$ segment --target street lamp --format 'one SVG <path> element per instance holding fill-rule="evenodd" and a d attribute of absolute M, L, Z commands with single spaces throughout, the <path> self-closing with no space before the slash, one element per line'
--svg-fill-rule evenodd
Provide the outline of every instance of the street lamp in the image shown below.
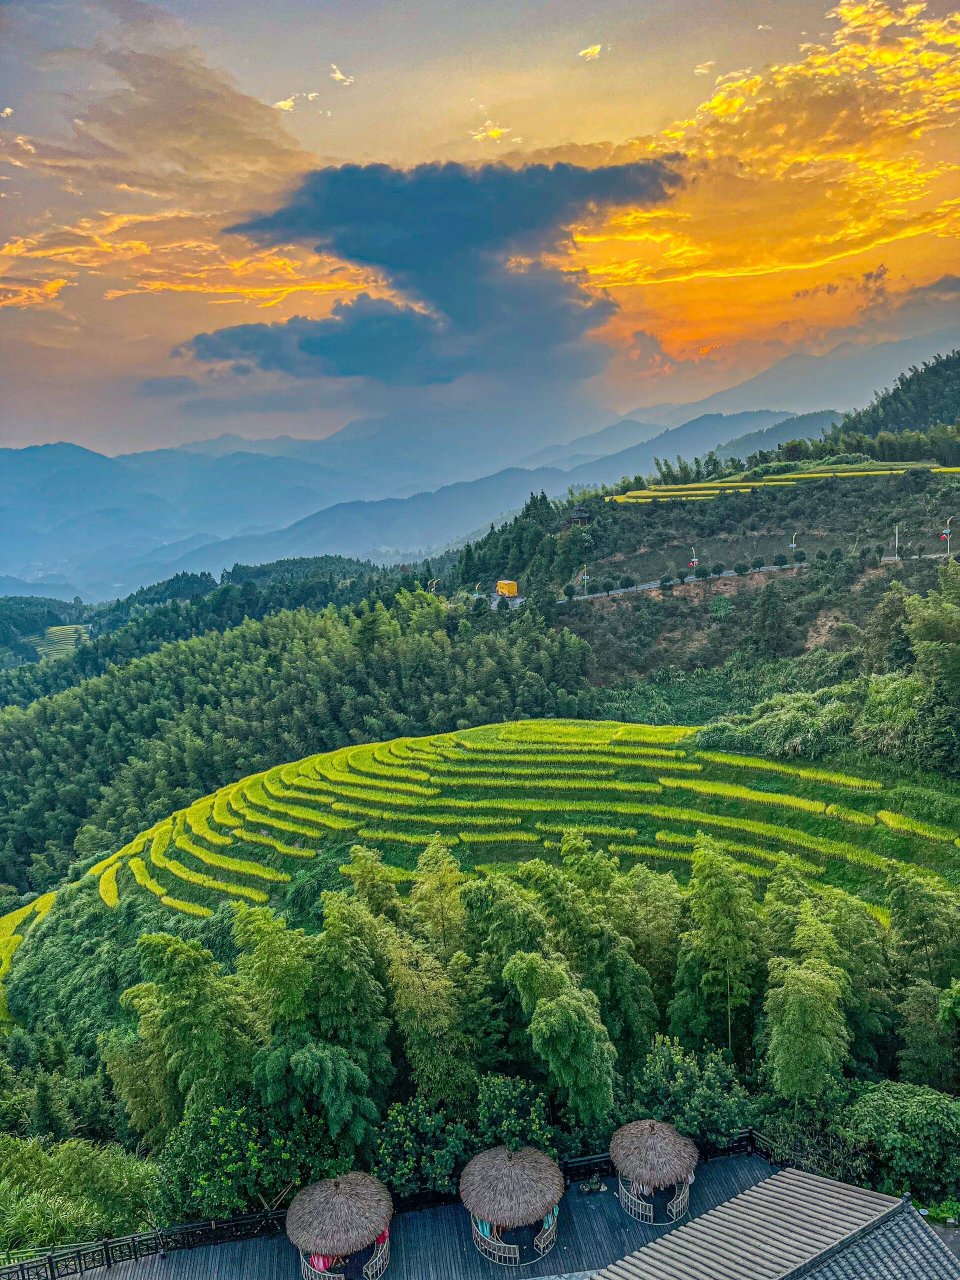
<path fill-rule="evenodd" d="M 946 552 L 948 559 L 951 552 L 951 544 L 952 532 L 951 528 L 953 517 L 951 517 L 946 520 L 946 525 L 940 536 L 940 540 L 946 542 Z"/>
<path fill-rule="evenodd" d="M 793 551 L 797 551 L 797 534 L 798 533 L 794 532 L 790 545 L 790 549 Z"/>
<path fill-rule="evenodd" d="M 688 564 L 688 567 L 695 569 L 699 564 L 699 560 L 696 553 L 696 547 L 691 547 L 691 559 Z"/>

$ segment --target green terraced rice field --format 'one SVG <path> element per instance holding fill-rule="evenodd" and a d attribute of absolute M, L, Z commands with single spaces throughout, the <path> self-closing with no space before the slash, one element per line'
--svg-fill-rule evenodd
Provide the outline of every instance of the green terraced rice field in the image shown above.
<path fill-rule="evenodd" d="M 86 638 L 89 629 L 83 624 L 68 624 L 48 627 L 42 637 L 38 635 L 23 637 L 34 645 L 41 659 L 56 658 L 67 656 L 73 652 L 82 639 Z"/>
<path fill-rule="evenodd" d="M 960 885 L 960 798 L 956 800 L 957 828 L 916 818 L 917 792 L 908 781 L 902 784 L 824 767 L 696 749 L 694 728 L 569 721 L 525 721 L 430 737 L 343 748 L 243 779 L 158 823 L 90 870 L 106 907 L 114 908 L 129 895 L 149 893 L 172 911 L 204 916 L 224 902 L 267 903 L 323 845 L 361 842 L 379 848 L 402 880 L 434 833 L 439 833 L 469 871 L 511 866 L 529 857 L 556 858 L 562 831 L 575 826 L 627 864 L 635 859 L 685 877 L 699 831 L 713 836 L 744 872 L 760 882 L 786 862 L 814 887 L 859 894 L 881 918 L 882 882 L 891 869 L 904 865 L 937 882 Z M 23 936 L 7 917 L 0 920 L 0 956 L 13 953 L 10 938 Z"/>

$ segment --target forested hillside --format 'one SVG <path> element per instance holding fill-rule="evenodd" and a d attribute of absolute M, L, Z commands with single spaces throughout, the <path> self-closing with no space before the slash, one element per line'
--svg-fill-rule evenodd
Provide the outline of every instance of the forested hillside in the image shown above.
<path fill-rule="evenodd" d="M 61 606 L 61 616 L 84 622 L 91 639 L 66 657 L 37 665 L 18 665 L 14 670 L 0 671 L 0 705 L 25 706 L 36 699 L 67 689 L 87 678 L 104 673 L 108 667 L 153 652 L 164 643 L 234 626 L 248 618 L 259 619 L 285 608 L 319 608 L 358 602 L 374 593 L 376 585 L 399 581 L 400 574 L 383 570 L 369 563 L 334 556 L 251 567 L 238 565 L 223 574 L 219 583 L 209 574 L 183 574 L 108 604 L 93 606 Z M 0 602 L 0 617 L 5 606 L 29 618 L 33 600 L 11 598 Z M 33 664 L 36 653 L 27 659 Z"/>
<path fill-rule="evenodd" d="M 697 837 L 687 886 L 631 857 L 613 856 L 571 831 L 553 853 L 467 875 L 438 835 L 400 882 L 373 847 L 332 844 L 291 881 L 279 911 L 243 904 L 198 921 L 137 898 L 109 907 L 90 878 L 30 932 L 13 968 L 9 1006 L 20 1024 L 5 1046 L 6 1138 L 0 1138 L 0 1167 L 32 1217 L 0 1217 L 5 1242 L 29 1245 L 52 1221 L 43 1193 L 57 1193 L 57 1230 L 66 1238 L 135 1228 L 148 1221 L 223 1216 L 284 1195 L 287 1186 L 358 1164 L 383 1177 L 396 1196 L 452 1192 L 465 1159 L 490 1143 L 531 1143 L 568 1155 L 602 1148 L 614 1125 L 641 1115 L 665 1117 L 700 1143 L 719 1141 L 744 1123 L 760 1124 L 783 1153 L 823 1172 L 895 1191 L 908 1187 L 928 1206 L 949 1197 L 959 1171 L 960 1107 L 949 1092 L 956 1083 L 958 916 L 955 894 L 894 874 L 887 885 L 888 919 L 879 920 L 849 897 L 813 891 L 786 860 L 759 891 L 712 837 Z M 88 1145 L 118 1136 L 128 1151 Z M 55 1034 L 43 1021 L 55 1010 Z"/>
<path fill-rule="evenodd" d="M 58 694 L 0 715 L 0 875 L 15 886 L 41 889 L 55 883 L 75 855 L 83 859 L 116 847 L 144 825 L 228 782 L 273 763 L 312 751 L 402 733 L 430 732 L 518 715 L 567 714 L 590 706 L 585 683 L 588 648 L 571 636 L 553 633 L 533 614 L 506 620 L 486 609 L 475 615 L 465 605 L 448 609 L 433 595 L 400 592 L 390 610 L 377 601 L 355 609 L 284 612 L 165 646 Z"/>
<path fill-rule="evenodd" d="M 641 1115 L 665 1118 L 703 1145 L 747 1124 L 762 1127 L 782 1160 L 897 1195 L 909 1191 L 937 1219 L 957 1218 L 960 1156 L 960 570 L 950 517 L 960 514 L 960 430 L 949 419 L 957 376 L 953 357 L 913 373 L 821 441 L 786 441 L 746 458 L 659 459 L 656 475 L 556 502 L 535 493 L 517 517 L 414 576 L 335 559 L 235 569 L 221 581 L 186 575 L 86 616 L 95 636 L 71 657 L 5 673 L 0 729 L 0 1107 L 0 1248 L 26 1249 L 285 1203 L 299 1183 L 355 1166 L 377 1173 L 398 1198 L 451 1194 L 466 1158 L 491 1143 L 531 1144 L 565 1156 L 604 1150 L 615 1125 Z M 517 578 L 522 599 L 490 609 L 493 582 Z"/>
<path fill-rule="evenodd" d="M 840 430 L 874 437 L 884 431 L 894 433 L 928 430 L 938 424 L 953 424 L 960 421 L 960 351 L 954 351 L 947 355 L 938 355 L 931 361 L 900 375 L 891 388 L 878 393 L 868 407 L 845 417 Z"/>
<path fill-rule="evenodd" d="M 40 656 L 38 645 L 48 628 L 80 622 L 86 613 L 82 606 L 37 596 L 0 596 L 0 678 L 4 668 L 15 667 L 21 664 L 37 662 Z"/>

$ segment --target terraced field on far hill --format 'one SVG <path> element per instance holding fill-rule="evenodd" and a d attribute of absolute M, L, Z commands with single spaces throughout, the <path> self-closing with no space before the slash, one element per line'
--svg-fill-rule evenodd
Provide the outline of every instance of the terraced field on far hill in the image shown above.
<path fill-rule="evenodd" d="M 873 463 L 856 466 L 808 469 L 756 478 L 747 476 L 718 480 L 704 480 L 681 484 L 660 484 L 609 496 L 606 501 L 619 504 L 638 505 L 676 501 L 697 502 L 714 500 L 726 493 L 748 493 L 765 490 L 779 490 L 797 488 L 807 483 L 828 480 L 892 478 L 905 475 L 908 470 L 923 470 L 935 475 L 959 475 L 960 468 L 955 467 L 908 464 Z"/>
<path fill-rule="evenodd" d="M 156 824 L 90 870 L 108 908 L 129 894 L 151 894 L 172 911 L 205 916 L 223 901 L 265 903 L 326 843 L 363 843 L 380 849 L 402 883 L 423 847 L 438 832 L 466 867 L 482 871 L 534 856 L 556 858 L 562 832 L 573 825 L 626 862 L 636 859 L 683 876 L 699 831 L 715 837 L 744 873 L 761 880 L 788 862 L 814 887 L 859 894 L 878 915 L 884 876 L 899 866 L 941 883 L 960 884 L 960 799 L 923 791 L 917 786 L 814 766 L 696 749 L 696 729 L 602 722 L 522 721 L 449 734 L 338 749 L 242 779 Z M 7 963 L 23 932 L 41 913 L 0 919 Z M 919 817 L 935 808 L 949 823 Z"/>
<path fill-rule="evenodd" d="M 42 637 L 38 635 L 24 636 L 25 640 L 34 645 L 41 659 L 65 657 L 74 651 L 79 643 L 90 633 L 87 624 L 65 624 L 47 627 Z"/>

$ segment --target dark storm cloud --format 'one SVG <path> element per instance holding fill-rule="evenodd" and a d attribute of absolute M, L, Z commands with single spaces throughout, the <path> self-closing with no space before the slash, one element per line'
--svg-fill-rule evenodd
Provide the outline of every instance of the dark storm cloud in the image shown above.
<path fill-rule="evenodd" d="M 905 296 L 909 300 L 928 299 L 934 301 L 960 301 L 960 275 L 944 275 L 933 281 L 923 285 L 916 286 L 909 290 Z"/>
<path fill-rule="evenodd" d="M 607 351 L 583 339 L 617 310 L 609 296 L 585 293 L 583 275 L 544 266 L 539 256 L 564 247 L 571 225 L 613 205 L 646 205 L 665 200 L 680 180 L 667 164 L 652 162 L 588 169 L 568 164 L 521 167 L 430 164 L 403 171 L 386 165 L 346 166 L 311 173 L 284 207 L 231 229 L 264 244 L 305 243 L 324 253 L 379 272 L 412 306 L 362 296 L 338 305 L 332 319 L 313 321 L 298 318 L 279 325 L 248 325 L 197 336 L 187 347 L 199 360 L 247 361 L 300 376 L 365 376 L 385 382 L 427 383 L 449 380 L 470 372 L 498 374 L 517 382 L 550 377 L 568 383 L 600 371 Z"/>
<path fill-rule="evenodd" d="M 414 308 L 361 294 L 350 303 L 336 302 L 331 318 L 315 321 L 296 316 L 284 324 L 247 324 L 196 336 L 189 347 L 199 360 L 241 362 L 232 366 L 236 372 L 245 372 L 251 361 L 264 370 L 281 371 L 296 377 L 341 376 L 369 376 L 388 384 L 423 383 L 447 380 L 457 375 L 456 363 L 437 359 L 433 351 L 440 326 L 435 318 Z"/>

